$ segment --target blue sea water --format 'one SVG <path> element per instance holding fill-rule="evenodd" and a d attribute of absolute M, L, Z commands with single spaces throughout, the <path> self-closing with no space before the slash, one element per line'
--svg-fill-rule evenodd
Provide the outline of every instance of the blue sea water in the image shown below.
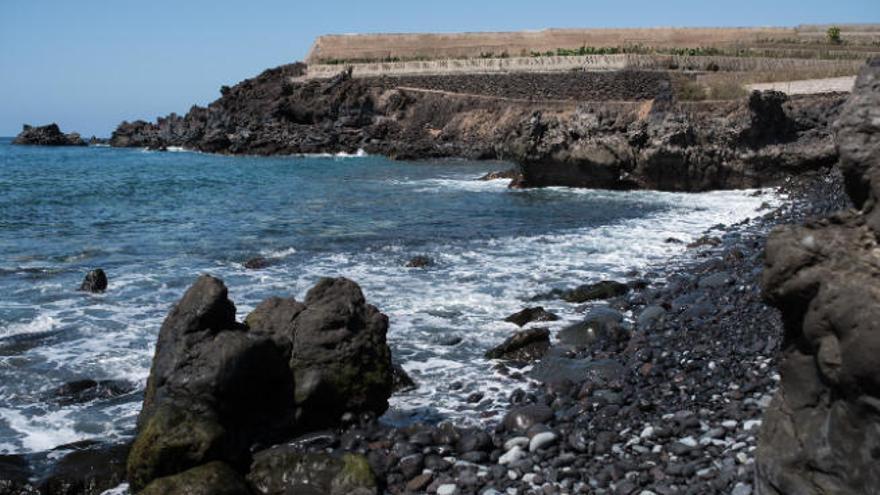
<path fill-rule="evenodd" d="M 137 149 L 21 147 L 1 139 L 0 152 L 0 453 L 38 452 L 83 439 L 115 439 L 131 436 L 159 327 L 168 310 L 198 275 L 207 272 L 225 279 L 241 319 L 263 299 L 274 294 L 301 297 L 322 276 L 347 276 L 362 285 L 368 300 L 390 316 L 389 340 L 395 357 L 421 386 L 417 390 L 394 397 L 388 421 L 405 421 L 407 417 L 477 421 L 500 409 L 517 382 L 496 372 L 482 354 L 517 329 L 502 318 L 529 305 L 528 299 L 541 291 L 609 278 L 623 280 L 626 272 L 661 264 L 683 252 L 683 246 L 663 242 L 668 236 L 690 241 L 715 224 L 736 222 L 755 214 L 761 202 L 777 200 L 770 191 L 756 196 L 747 191 L 692 194 L 561 189 L 507 190 L 505 181 L 476 181 L 487 171 L 506 168 L 508 164 L 458 161 L 398 162 L 371 156 L 226 157 L 186 152 L 149 152 Z M 51 398 L 51 390 L 69 381 L 82 378 L 126 380 L 135 385 L 134 393 L 78 405 L 62 405 Z M 111 281 L 107 293 L 95 295 L 76 291 L 85 273 L 96 266 L 105 269 Z M 577 307 L 550 300 L 543 305 L 563 317 L 554 330 L 578 318 Z M 436 263 L 427 269 L 405 268 L 406 261 L 414 255 L 429 255 Z M 265 270 L 244 270 L 242 262 L 260 255 L 273 263 Z M 470 405 L 464 398 L 477 391 L 486 394 L 482 402 Z M 462 339 L 456 346 L 440 345 L 453 336 Z"/>

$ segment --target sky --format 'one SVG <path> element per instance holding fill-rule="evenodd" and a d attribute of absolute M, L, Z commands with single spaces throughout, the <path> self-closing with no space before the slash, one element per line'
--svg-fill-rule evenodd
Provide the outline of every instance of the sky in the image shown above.
<path fill-rule="evenodd" d="M 139 1 L 111 0 L 1 0 L 0 5 L 0 137 L 17 135 L 23 123 L 40 125 L 56 121 L 65 132 L 77 131 L 86 136 L 108 136 L 121 120 L 152 119 L 173 112 L 184 113 L 194 104 L 204 105 L 219 97 L 219 88 L 258 74 L 264 69 L 303 59 L 316 35 L 332 33 L 498 31 L 568 27 L 733 26 L 791 26 L 803 23 L 853 23 L 880 22 L 880 0 L 679 1 L 633 0 L 619 1 L 531 0 L 468 0 L 400 1 L 330 0 L 296 1 L 162 0 Z"/>

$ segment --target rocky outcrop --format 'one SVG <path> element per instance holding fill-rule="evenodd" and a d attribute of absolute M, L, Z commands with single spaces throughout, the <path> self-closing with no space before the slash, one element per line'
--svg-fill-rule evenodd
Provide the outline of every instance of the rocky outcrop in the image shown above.
<path fill-rule="evenodd" d="M 781 310 L 785 326 L 780 388 L 765 415 L 760 437 L 757 461 L 758 492 L 762 494 L 850 494 L 873 493 L 880 484 L 880 287 L 877 282 L 880 278 L 880 208 L 876 202 L 880 195 L 880 59 L 874 59 L 862 72 L 837 124 L 837 138 L 847 190 L 857 209 L 799 226 L 784 227 L 773 233 L 768 242 L 763 284 L 767 300 Z"/>
<path fill-rule="evenodd" d="M 617 189 L 651 189 L 685 191 L 756 187 L 776 184 L 790 175 L 819 169 L 833 165 L 837 158 L 829 126 L 830 118 L 841 100 L 837 97 L 809 98 L 789 101 L 785 95 L 775 92 L 755 93 L 747 101 L 717 103 L 711 112 L 655 99 L 632 111 L 612 111 L 601 105 L 584 105 L 572 114 L 563 116 L 537 112 L 507 137 L 503 147 L 505 156 L 518 162 L 522 176 L 514 184 L 519 187 L 566 186 Z"/>
<path fill-rule="evenodd" d="M 477 159 L 501 159 L 518 162 L 520 170 L 511 174 L 517 187 L 536 187 L 549 185 L 624 189 L 639 188 L 686 191 L 774 185 L 787 176 L 833 164 L 837 157 L 829 127 L 843 98 L 839 96 L 808 96 L 789 100 L 780 93 L 756 93 L 748 100 L 707 104 L 673 102 L 673 81 L 663 72 L 642 72 L 445 76 L 354 78 L 346 71 L 329 80 L 298 81 L 305 68 L 301 63 L 266 70 L 259 76 L 221 90 L 221 97 L 206 107 L 194 107 L 184 116 L 173 114 L 153 122 L 122 122 L 110 139 L 112 146 L 162 149 L 171 146 L 216 153 L 260 155 L 364 151 L 399 159 L 458 157 Z"/>
<path fill-rule="evenodd" d="M 161 328 L 141 414 L 138 419 L 138 433 L 127 461 L 128 478 L 134 490 L 160 490 L 198 485 L 197 479 L 216 480 L 219 486 L 247 472 L 253 450 L 285 440 L 298 433 L 337 425 L 346 413 L 379 415 L 387 409 L 392 385 L 390 350 L 385 342 L 388 318 L 366 302 L 357 284 L 345 279 L 323 279 L 308 293 L 303 304 L 293 299 L 271 298 L 262 303 L 241 324 L 235 321 L 235 308 L 221 280 L 202 275 L 169 314 Z"/>
<path fill-rule="evenodd" d="M 58 125 L 54 123 L 48 125 L 35 127 L 25 124 L 22 130 L 13 141 L 13 144 L 24 145 L 63 146 L 86 146 L 87 144 L 78 133 L 74 133 L 66 134 L 62 133 Z"/>
<path fill-rule="evenodd" d="M 79 290 L 94 293 L 100 293 L 106 291 L 108 284 L 108 279 L 104 270 L 99 268 L 90 271 L 84 278 L 84 279 L 80 286 Z"/>

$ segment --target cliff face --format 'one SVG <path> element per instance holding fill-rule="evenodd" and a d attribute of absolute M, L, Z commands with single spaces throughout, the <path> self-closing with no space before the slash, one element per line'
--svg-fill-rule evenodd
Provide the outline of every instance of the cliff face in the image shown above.
<path fill-rule="evenodd" d="M 707 105 L 672 103 L 673 82 L 665 73 L 645 72 L 492 75 L 356 78 L 345 72 L 329 80 L 291 82 L 305 70 L 303 64 L 275 68 L 223 91 L 222 97 L 205 108 L 193 107 L 185 116 L 171 115 L 155 122 L 122 123 L 113 134 L 111 145 L 156 148 L 179 146 L 200 151 L 233 154 L 287 154 L 365 151 L 401 159 L 448 157 L 513 160 L 521 165 L 521 179 L 514 184 L 523 187 L 556 185 L 613 188 L 649 188 L 684 191 L 761 186 L 775 183 L 785 176 L 833 164 L 837 158 L 829 126 L 844 98 L 837 96 L 800 98 L 789 102 L 780 94 L 754 95 L 751 100 Z"/>
<path fill-rule="evenodd" d="M 841 167 L 849 195 L 857 208 L 802 226 L 781 227 L 768 240 L 764 286 L 766 299 L 781 310 L 785 324 L 780 389 L 766 413 L 759 441 L 757 476 L 759 494 L 852 494 L 875 493 L 880 485 L 880 243 L 880 76 L 880 60 L 875 59 L 860 74 L 853 94 L 843 109 L 836 128 Z"/>

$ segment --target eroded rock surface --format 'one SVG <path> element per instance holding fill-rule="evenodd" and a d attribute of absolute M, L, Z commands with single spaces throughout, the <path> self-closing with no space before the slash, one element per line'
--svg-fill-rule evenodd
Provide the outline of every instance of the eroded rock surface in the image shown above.
<path fill-rule="evenodd" d="M 53 123 L 48 125 L 35 127 L 27 124 L 23 125 L 22 132 L 13 140 L 13 144 L 24 145 L 63 146 L 86 146 L 87 144 L 78 133 L 63 134 L 57 124 Z"/>
<path fill-rule="evenodd" d="M 218 486 L 246 473 L 254 450 L 286 440 L 299 433 L 337 425 L 345 413 L 380 415 L 387 409 L 392 383 L 390 351 L 385 340 L 388 318 L 366 302 L 358 285 L 346 279 L 322 279 L 308 294 L 303 304 L 293 299 L 270 298 L 257 307 L 242 324 L 235 321 L 235 308 L 222 281 L 207 275 L 199 278 L 165 319 L 161 330 L 138 424 L 139 431 L 128 459 L 128 478 L 134 490 L 184 489 L 202 478 L 218 481 Z"/>
<path fill-rule="evenodd" d="M 765 415 L 759 442 L 757 465 L 758 492 L 762 494 L 870 494 L 880 486 L 880 282 L 880 227 L 877 200 L 880 195 L 880 59 L 874 59 L 862 72 L 837 124 L 837 138 L 847 190 L 858 210 L 840 213 L 802 226 L 789 226 L 778 229 L 768 240 L 764 287 L 767 300 L 781 310 L 785 326 L 780 388 Z"/>

